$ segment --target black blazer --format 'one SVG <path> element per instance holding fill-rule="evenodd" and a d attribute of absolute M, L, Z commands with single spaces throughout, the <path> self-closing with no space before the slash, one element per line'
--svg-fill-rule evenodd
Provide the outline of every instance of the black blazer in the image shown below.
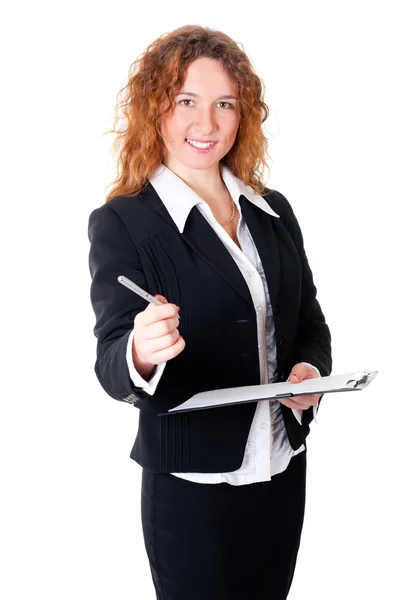
<path fill-rule="evenodd" d="M 217 235 L 196 207 L 192 209 L 181 234 L 152 185 L 148 183 L 144 191 L 135 197 L 119 196 L 92 211 L 89 217 L 88 232 L 90 243 L 89 266 L 92 279 L 90 294 L 96 321 L 94 332 L 97 338 L 96 375 L 103 388 L 112 398 L 132 404 L 140 409 L 139 426 L 130 457 L 143 467 L 154 472 L 225 472 L 237 470 L 241 465 L 257 402 L 166 416 L 156 414 L 176 406 L 198 392 L 218 388 L 260 384 L 255 310 L 248 287 L 238 267 Z M 278 369 L 275 381 L 286 381 L 294 364 L 304 361 L 317 366 L 322 376 L 330 375 L 332 367 L 330 331 L 316 296 L 317 292 L 306 256 L 300 227 L 287 198 L 271 189 L 271 195 L 264 197 L 280 218 L 269 215 L 240 195 L 240 207 L 261 258 L 267 280 L 275 323 L 275 340 L 278 356 Z M 126 347 L 136 314 L 146 308 L 147 302 L 117 282 L 118 275 L 124 275 L 154 295 L 159 293 L 181 308 L 179 330 L 186 342 L 184 352 L 168 362 L 153 396 L 134 385 L 130 378 L 126 361 Z M 301 426 L 288 406 L 281 405 L 288 439 L 294 450 L 304 443 L 313 417 L 312 407 L 304 411 Z"/>

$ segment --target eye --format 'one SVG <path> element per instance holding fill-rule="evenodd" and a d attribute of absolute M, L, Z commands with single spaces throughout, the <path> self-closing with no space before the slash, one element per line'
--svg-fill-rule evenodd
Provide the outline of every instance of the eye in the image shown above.
<path fill-rule="evenodd" d="M 226 109 L 230 109 L 234 108 L 234 105 L 232 103 L 224 101 L 222 101 L 217 104 L 222 105 L 226 105 L 225 107 Z M 184 106 L 190 106 L 187 104 L 183 104 L 181 103 L 192 102 L 194 101 L 191 99 L 182 99 L 182 100 L 177 103 L 180 104 Z"/>
<path fill-rule="evenodd" d="M 180 104 L 183 102 L 192 102 L 192 100 L 190 99 L 184 99 L 180 101 L 177 103 Z M 185 106 L 187 106 L 186 104 Z"/>

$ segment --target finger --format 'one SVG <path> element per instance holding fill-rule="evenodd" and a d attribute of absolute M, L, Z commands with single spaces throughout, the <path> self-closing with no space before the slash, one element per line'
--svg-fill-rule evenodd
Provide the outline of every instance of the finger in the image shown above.
<path fill-rule="evenodd" d="M 180 323 L 179 319 L 175 315 L 174 317 L 161 320 L 148 325 L 145 328 L 145 332 L 144 334 L 146 339 L 149 340 L 166 336 L 175 330 L 176 330 Z"/>
<path fill-rule="evenodd" d="M 301 402 L 299 401 L 309 402 L 313 404 L 317 402 L 321 395 L 322 394 L 305 394 L 307 395 L 303 395 L 297 396 L 293 399 L 299 402 Z"/>
<path fill-rule="evenodd" d="M 155 298 L 160 300 L 165 303 L 168 303 L 168 300 L 163 296 L 159 294 L 158 294 L 154 296 Z M 180 308 L 176 305 L 175 305 L 178 312 L 180 311 Z"/>
<path fill-rule="evenodd" d="M 146 326 L 161 320 L 177 316 L 178 312 L 176 305 L 171 303 L 165 303 L 160 305 L 149 304 L 146 310 L 145 309 L 142 313 L 138 313 L 135 318 L 138 318 L 141 323 Z"/>
<path fill-rule="evenodd" d="M 310 404 L 306 404 L 300 403 L 290 398 L 288 399 L 283 398 L 281 402 L 290 408 L 295 409 L 305 410 L 310 407 Z"/>
<path fill-rule="evenodd" d="M 186 346 L 186 342 L 179 334 L 178 337 L 173 345 L 156 351 L 152 354 L 151 360 L 154 364 L 158 364 L 172 359 L 182 352 Z"/>
<path fill-rule="evenodd" d="M 309 395 L 304 395 L 286 399 L 290 404 L 287 405 L 292 408 L 306 409 L 317 404 L 318 400 L 319 400 L 320 394 L 313 394 Z"/>
<path fill-rule="evenodd" d="M 298 363 L 294 365 L 290 374 L 288 381 L 291 381 L 292 383 L 296 383 L 300 382 L 304 380 L 319 377 L 315 370 L 311 367 L 303 363 Z"/>
<path fill-rule="evenodd" d="M 168 303 L 167 299 L 163 296 L 159 294 L 157 294 L 153 297 L 163 302 L 164 303 Z"/>
<path fill-rule="evenodd" d="M 293 403 L 294 403 L 294 407 L 304 409 L 308 408 L 311 404 L 311 402 L 304 396 L 299 398 L 301 399 L 300 400 L 296 399 L 292 399 Z"/>
<path fill-rule="evenodd" d="M 144 353 L 147 357 L 152 357 L 156 353 L 163 350 L 167 349 L 172 346 L 176 342 L 180 335 L 179 331 L 176 328 L 167 334 L 156 338 L 151 338 L 141 342 L 139 347 L 142 354 Z"/>

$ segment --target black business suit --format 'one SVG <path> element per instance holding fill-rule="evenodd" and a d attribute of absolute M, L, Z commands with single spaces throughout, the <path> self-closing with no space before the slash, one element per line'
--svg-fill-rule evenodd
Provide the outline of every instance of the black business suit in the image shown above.
<path fill-rule="evenodd" d="M 150 183 L 139 197 L 118 197 L 91 212 L 89 222 L 91 289 L 91 300 L 97 318 L 94 332 L 98 339 L 95 372 L 102 386 L 112 398 L 131 403 L 140 408 L 140 426 L 130 456 L 145 468 L 157 472 L 222 472 L 236 470 L 241 465 L 247 438 L 256 405 L 252 403 L 160 417 L 156 415 L 181 403 L 196 393 L 210 389 L 260 384 L 255 309 L 246 283 L 233 260 L 217 236 L 196 208 L 190 212 L 182 236 Z M 282 194 L 273 190 L 267 201 L 280 218 L 273 217 L 254 206 L 244 196 L 240 198 L 241 210 L 259 252 L 267 280 L 275 322 L 279 381 L 286 381 L 293 365 L 302 361 L 314 364 L 323 376 L 331 374 L 332 365 L 330 332 L 316 297 L 316 289 L 304 250 L 301 231 L 290 205 Z M 181 308 L 180 332 L 187 343 L 185 350 L 168 363 L 153 397 L 134 385 L 130 378 L 125 358 L 127 343 L 135 315 L 147 306 L 147 302 L 119 284 L 117 275 L 124 275 L 153 294 L 159 293 Z M 297 449 L 305 440 L 313 417 L 312 408 L 304 410 L 301 426 L 288 407 L 281 405 L 287 433 L 292 448 Z M 230 427 L 236 419 L 238 427 Z"/>
<path fill-rule="evenodd" d="M 92 277 L 91 297 L 97 320 L 95 330 L 98 340 L 96 374 L 107 393 L 116 399 L 132 403 L 141 409 L 139 431 L 130 455 L 142 466 L 142 517 L 145 542 L 159 599 L 220 600 L 255 598 L 277 600 L 286 597 L 292 578 L 302 525 L 305 491 L 305 452 L 293 458 L 287 470 L 268 482 L 240 486 L 235 493 L 227 483 L 214 486 L 185 481 L 166 474 L 173 472 L 232 472 L 241 466 L 256 403 L 158 417 L 157 414 L 179 404 L 197 392 L 216 388 L 260 384 L 255 310 L 248 287 L 233 259 L 208 223 L 195 207 L 191 210 L 181 234 L 151 184 L 137 198 L 119 197 L 94 211 L 90 216 L 89 235 L 91 243 L 90 266 Z M 286 380 L 294 364 L 302 361 L 316 365 L 323 376 L 331 373 L 330 333 L 316 298 L 316 290 L 304 251 L 300 229 L 288 202 L 280 193 L 273 191 L 267 201 L 280 218 L 274 218 L 240 195 L 240 208 L 261 258 L 267 281 L 275 323 L 279 381 Z M 179 329 L 186 342 L 185 351 L 167 363 L 153 397 L 133 385 L 126 364 L 126 347 L 135 315 L 147 306 L 146 302 L 118 284 L 117 278 L 122 273 L 153 294 L 159 293 L 182 308 Z M 287 434 L 292 448 L 297 450 L 305 440 L 313 414 L 311 408 L 304 412 L 301 426 L 290 409 L 281 404 Z M 183 566 L 191 563 L 194 554 L 205 564 L 215 556 L 219 547 L 215 533 L 225 540 L 226 554 L 221 567 L 200 572 L 195 561 L 196 575 Z M 248 530 L 250 506 L 261 506 L 263 534 L 257 537 L 260 525 L 257 515 Z M 248 561 L 253 573 L 246 575 L 244 549 L 253 547 L 258 544 L 254 555 L 256 562 Z M 228 522 L 220 517 L 220 506 L 229 505 L 234 501 Z M 242 530 L 242 539 L 231 547 L 231 542 Z M 157 500 L 161 509 L 153 517 Z M 194 515 L 189 529 L 187 515 Z M 279 572 L 273 575 L 273 559 Z"/>

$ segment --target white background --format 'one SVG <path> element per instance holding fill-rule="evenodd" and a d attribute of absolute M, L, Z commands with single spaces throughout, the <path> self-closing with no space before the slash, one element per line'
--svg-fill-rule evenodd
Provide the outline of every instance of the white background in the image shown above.
<path fill-rule="evenodd" d="M 206 25 L 224 31 L 243 46 L 264 84 L 271 117 L 265 124 L 272 162 L 269 186 L 282 192 L 292 204 L 302 229 L 319 300 L 332 333 L 333 374 L 366 368 L 380 371 L 377 377 L 363 393 L 325 395 L 308 440 L 307 506 L 301 546 L 289 600 L 408 599 L 413 597 L 411 580 L 412 430 L 411 353 L 412 166 L 413 104 L 411 73 L 413 47 L 407 1 L 285 1 L 240 5 L 234 2 L 25 2 L 15 3 L 2 18 L 2 207 L 1 230 L 2 285 L 1 504 L 1 597 L 10 600 L 32 598 L 69 600 L 155 598 L 140 523 L 140 467 L 128 457 L 138 427 L 139 411 L 106 395 L 95 377 L 94 317 L 89 296 L 87 219 L 92 209 L 104 203 L 104 193 L 113 176 L 110 135 L 116 94 L 126 80 L 129 65 L 160 35 L 186 24 Z"/>

